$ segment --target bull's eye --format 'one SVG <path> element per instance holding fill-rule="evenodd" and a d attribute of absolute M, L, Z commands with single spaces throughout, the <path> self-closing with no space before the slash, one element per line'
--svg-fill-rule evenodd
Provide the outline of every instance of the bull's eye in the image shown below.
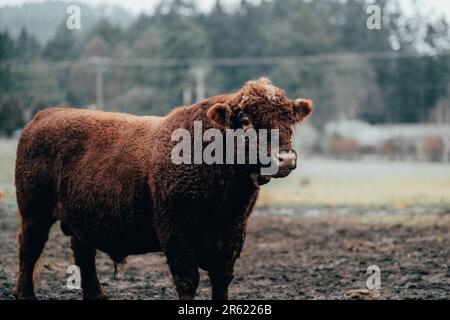
<path fill-rule="evenodd" d="M 242 125 L 242 129 L 246 130 L 250 128 L 251 124 L 249 120 L 247 118 L 243 118 L 245 119 L 242 119 L 241 123 Z"/>
<path fill-rule="evenodd" d="M 241 120 L 244 116 L 244 114 L 242 110 L 243 109 L 237 108 L 236 111 L 236 115 L 237 119 Z"/>

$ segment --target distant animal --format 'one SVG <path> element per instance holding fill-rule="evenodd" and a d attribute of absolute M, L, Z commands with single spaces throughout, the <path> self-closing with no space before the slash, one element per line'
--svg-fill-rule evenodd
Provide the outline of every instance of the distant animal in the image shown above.
<path fill-rule="evenodd" d="M 233 278 L 234 265 L 243 247 L 247 220 L 254 206 L 261 184 L 267 183 L 271 177 L 260 176 L 258 165 L 200 164 L 174 164 L 171 160 L 171 150 L 177 142 L 170 139 L 173 131 L 181 127 L 192 132 L 194 121 L 202 121 L 204 129 L 213 128 L 221 129 L 245 127 L 279 129 L 280 147 L 275 156 L 280 168 L 273 178 L 286 177 L 296 166 L 296 154 L 291 151 L 292 127 L 312 112 L 312 102 L 304 99 L 291 100 L 266 77 L 246 83 L 238 92 L 208 98 L 191 106 L 178 107 L 164 117 L 135 116 L 126 114 L 66 108 L 50 108 L 40 111 L 22 131 L 17 151 L 15 178 L 18 205 L 21 217 L 21 229 L 18 241 L 20 266 L 15 292 L 16 299 L 34 299 L 33 270 L 46 242 L 51 226 L 59 220 L 63 234 L 70 236 L 75 263 L 80 267 L 83 299 L 106 299 L 96 274 L 95 258 L 97 249 L 107 253 L 114 262 L 121 262 L 130 255 L 161 251 L 165 254 L 179 299 L 194 299 L 199 281 L 199 268 L 207 270 L 211 281 L 213 299 L 228 299 L 228 287 Z"/>

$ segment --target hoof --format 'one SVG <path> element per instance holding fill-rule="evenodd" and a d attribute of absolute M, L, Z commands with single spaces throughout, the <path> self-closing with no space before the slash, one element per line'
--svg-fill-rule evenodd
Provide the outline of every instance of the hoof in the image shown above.
<path fill-rule="evenodd" d="M 18 294 L 14 293 L 14 295 L 17 301 L 18 300 L 37 300 L 36 296 L 34 294 L 32 295 L 26 295 Z"/>
<path fill-rule="evenodd" d="M 83 295 L 83 300 L 108 300 L 108 299 L 107 295 L 106 295 L 102 293 L 103 294 L 87 295 Z"/>

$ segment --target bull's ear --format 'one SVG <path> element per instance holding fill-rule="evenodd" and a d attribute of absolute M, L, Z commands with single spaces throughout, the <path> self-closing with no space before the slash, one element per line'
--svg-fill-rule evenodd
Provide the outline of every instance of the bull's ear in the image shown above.
<path fill-rule="evenodd" d="M 293 112 L 294 116 L 297 121 L 301 121 L 307 117 L 313 110 L 313 102 L 312 100 L 302 99 L 298 99 L 294 101 L 293 106 Z"/>
<path fill-rule="evenodd" d="M 221 103 L 217 103 L 211 107 L 207 112 L 207 115 L 210 120 L 215 124 L 220 127 L 229 128 L 231 127 L 231 116 L 232 112 L 231 109 L 228 105 Z"/>

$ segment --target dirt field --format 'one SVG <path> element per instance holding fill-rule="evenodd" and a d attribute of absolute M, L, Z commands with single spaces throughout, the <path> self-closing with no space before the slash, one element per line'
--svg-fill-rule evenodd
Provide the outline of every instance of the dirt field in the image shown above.
<path fill-rule="evenodd" d="M 450 212 L 439 211 L 430 215 L 386 215 L 387 219 L 374 219 L 369 216 L 338 215 L 331 213 L 324 217 L 286 216 L 268 216 L 263 213 L 257 213 L 250 220 L 247 239 L 243 254 L 236 266 L 236 277 L 231 286 L 231 296 L 235 299 L 347 299 L 346 294 L 366 288 L 366 270 L 369 265 L 378 265 L 381 269 L 381 297 L 387 299 L 450 299 Z M 107 294 L 113 299 L 172 299 L 176 298 L 164 257 L 158 254 L 129 257 L 127 264 L 121 267 L 117 279 L 113 279 L 113 265 L 106 255 L 99 253 L 97 261 L 100 279 Z M 41 299 L 80 299 L 80 292 L 66 289 L 66 269 L 72 262 L 69 239 L 62 235 L 59 226 L 55 225 L 40 264 L 40 272 L 36 287 L 37 296 Z M 10 215 L 3 216 L 0 221 L 0 299 L 12 299 L 16 267 L 16 219 Z M 202 271 L 198 299 L 208 299 L 210 293 L 207 275 Z"/>

